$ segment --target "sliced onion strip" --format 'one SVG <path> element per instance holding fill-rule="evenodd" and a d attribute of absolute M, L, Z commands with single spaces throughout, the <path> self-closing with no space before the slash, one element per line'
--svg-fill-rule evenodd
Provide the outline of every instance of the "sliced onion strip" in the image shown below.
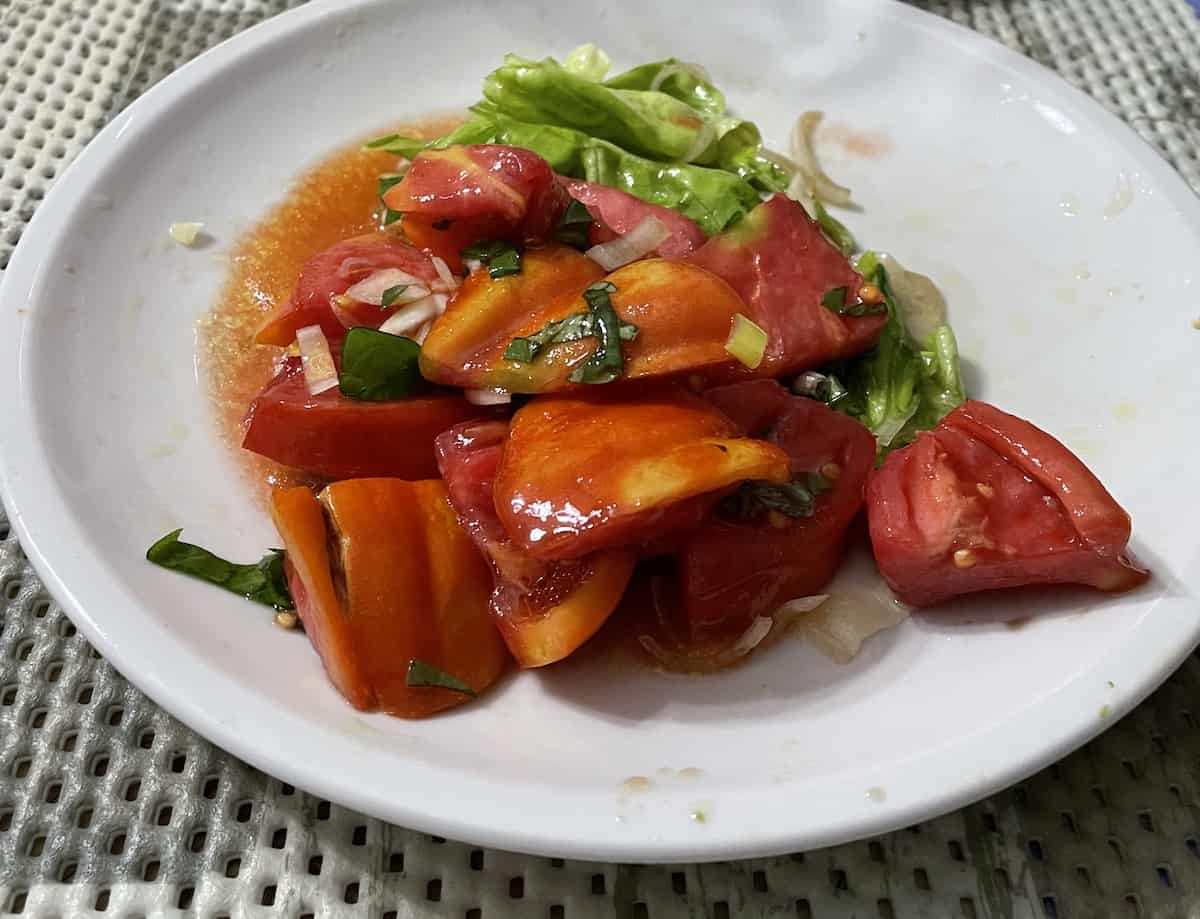
<path fill-rule="evenodd" d="M 613 271 L 651 253 L 672 234 L 663 222 L 651 216 L 646 218 L 631 231 L 611 241 L 591 247 L 584 253 L 607 271 Z"/>
<path fill-rule="evenodd" d="M 403 308 L 395 311 L 378 329 L 389 334 L 405 335 L 416 330 L 429 321 L 444 313 L 447 300 L 445 294 L 431 294 L 410 303 Z"/>
<path fill-rule="evenodd" d="M 813 147 L 813 133 L 823 116 L 822 111 L 806 111 L 798 119 L 791 134 L 791 154 L 799 170 L 798 176 L 806 180 L 811 194 L 825 203 L 841 207 L 852 207 L 851 190 L 836 183 L 823 171 L 818 162 Z M 788 195 L 794 197 L 793 188 L 789 186 Z"/>
<path fill-rule="evenodd" d="M 446 262 L 438 256 L 432 256 L 432 262 L 438 275 L 439 281 L 443 289 L 439 292 L 447 293 L 451 293 L 457 289 L 460 283 L 458 279 L 454 276 Z M 438 282 L 434 282 L 436 287 Z"/>
<path fill-rule="evenodd" d="M 430 292 L 427 282 L 397 268 L 386 268 L 372 273 L 346 290 L 345 295 L 360 302 L 381 307 L 384 292 L 396 286 L 407 286 L 406 290 L 401 293 L 393 305 L 414 302 L 427 296 Z"/>
<path fill-rule="evenodd" d="M 690 163 L 699 158 L 709 147 L 716 138 L 716 128 L 711 122 L 705 121 L 697 132 L 692 144 L 681 158 L 683 162 Z"/>
<path fill-rule="evenodd" d="M 314 324 L 297 329 L 296 341 L 301 357 L 306 386 L 311 395 L 317 395 L 338 385 L 338 374 L 332 357 L 327 339 L 319 325 Z"/>

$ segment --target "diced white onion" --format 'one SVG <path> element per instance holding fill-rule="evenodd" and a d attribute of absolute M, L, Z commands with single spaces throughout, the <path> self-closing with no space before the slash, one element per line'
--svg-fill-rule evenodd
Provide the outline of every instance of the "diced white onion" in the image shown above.
<path fill-rule="evenodd" d="M 204 229 L 204 224 L 200 222 L 177 222 L 170 224 L 168 232 L 171 239 L 180 244 L 189 247 L 195 244 Z"/>
<path fill-rule="evenodd" d="M 463 391 L 464 397 L 470 404 L 481 406 L 508 404 L 512 402 L 512 393 L 499 389 L 468 389 Z"/>
<path fill-rule="evenodd" d="M 319 325 L 314 324 L 297 329 L 296 343 L 300 353 L 306 386 L 310 394 L 317 395 L 338 385 L 338 374 L 332 357 L 327 339 Z"/>
<path fill-rule="evenodd" d="M 432 327 L 433 323 L 432 320 L 424 323 L 411 337 L 417 344 L 422 345 L 427 337 Z"/>
<path fill-rule="evenodd" d="M 394 287 L 403 285 L 408 286 L 393 303 L 398 304 L 410 303 L 428 296 L 430 291 L 425 281 L 396 268 L 386 268 L 372 273 L 346 290 L 345 295 L 360 302 L 377 306 L 381 305 L 384 292 Z"/>
<path fill-rule="evenodd" d="M 415 330 L 444 312 L 447 300 L 444 294 L 430 294 L 420 299 L 410 303 L 403 308 L 395 311 L 378 329 L 389 334 L 404 335 Z"/>
<path fill-rule="evenodd" d="M 833 181 L 820 167 L 813 148 L 813 132 L 823 116 L 823 111 L 807 111 L 798 118 L 791 135 L 791 153 L 799 171 L 797 177 L 806 181 L 811 195 L 826 203 L 841 207 L 852 207 L 851 190 Z M 793 193 L 793 188 L 789 186 L 788 193 L 790 197 L 798 197 Z"/>
<path fill-rule="evenodd" d="M 631 231 L 609 242 L 594 246 L 588 249 L 585 254 L 607 271 L 613 271 L 651 253 L 672 234 L 670 230 L 656 217 L 651 216 L 646 218 Z"/>
<path fill-rule="evenodd" d="M 807 371 L 799 375 L 793 382 L 792 389 L 796 394 L 815 398 L 819 398 L 822 392 L 828 383 L 828 377 L 816 371 Z"/>
<path fill-rule="evenodd" d="M 460 282 L 453 274 L 444 260 L 437 256 L 433 256 L 432 261 L 443 289 L 439 292 L 451 293 L 457 289 Z"/>

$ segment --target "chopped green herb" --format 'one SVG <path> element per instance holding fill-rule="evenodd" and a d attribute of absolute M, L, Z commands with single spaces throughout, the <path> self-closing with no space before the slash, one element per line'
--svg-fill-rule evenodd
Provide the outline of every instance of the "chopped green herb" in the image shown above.
<path fill-rule="evenodd" d="M 381 218 L 381 225 L 385 227 L 390 225 L 400 220 L 403 216 L 403 212 L 398 211 L 390 208 L 385 208 L 382 213 Z"/>
<path fill-rule="evenodd" d="M 401 284 L 390 287 L 383 291 L 381 298 L 381 306 L 384 308 L 390 308 L 395 302 L 408 288 L 409 284 Z"/>
<path fill-rule="evenodd" d="M 489 274 L 492 279 L 498 279 L 521 273 L 521 253 L 512 243 L 500 240 L 486 240 L 475 244 L 463 250 L 461 254 L 463 259 L 481 262 L 488 265 Z"/>
<path fill-rule="evenodd" d="M 339 387 L 343 396 L 362 401 L 385 401 L 408 397 L 424 384 L 418 368 L 419 345 L 410 339 L 364 327 L 355 327 L 348 331 L 342 345 Z"/>
<path fill-rule="evenodd" d="M 554 234 L 554 238 L 561 243 L 580 249 L 586 249 L 590 243 L 590 230 L 594 221 L 586 206 L 582 202 L 573 199 L 560 220 Z"/>
<path fill-rule="evenodd" d="M 587 361 L 575 368 L 567 378 L 571 382 L 590 384 L 606 384 L 616 379 L 623 373 L 624 363 L 621 342 L 621 322 L 612 305 L 610 297 L 617 289 L 611 282 L 601 281 L 587 287 L 582 295 L 589 308 L 592 318 L 592 326 L 597 345 Z"/>
<path fill-rule="evenodd" d="M 819 226 L 828 239 L 846 255 L 850 255 L 857 247 L 856 241 L 848 229 L 838 220 L 831 215 L 818 198 L 813 200 L 815 218 Z"/>
<path fill-rule="evenodd" d="M 549 323 L 531 336 L 514 338 L 505 351 L 504 359 L 527 363 L 534 361 L 544 349 L 556 344 L 574 341 L 596 336 L 594 315 L 590 312 L 579 312 Z M 632 341 L 637 337 L 639 330 L 635 325 L 620 320 L 619 336 L 622 341 Z"/>
<path fill-rule="evenodd" d="M 831 289 L 824 294 L 821 301 L 823 306 L 838 315 L 856 318 L 887 313 L 888 309 L 886 303 L 868 304 L 857 302 L 850 305 L 845 304 L 847 288 L 843 286 Z"/>
<path fill-rule="evenodd" d="M 746 520 L 753 520 L 772 510 L 792 518 L 801 518 L 813 516 L 815 497 L 828 491 L 831 487 L 828 481 L 818 473 L 812 472 L 801 478 L 780 484 L 754 480 L 744 482 L 739 489 L 721 501 L 719 508 L 726 515 Z"/>
<path fill-rule="evenodd" d="M 409 661 L 406 678 L 406 685 L 411 688 L 442 688 L 473 697 L 478 694 L 460 679 L 428 663 L 415 659 Z"/>
<path fill-rule="evenodd" d="M 291 610 L 294 606 L 284 571 L 284 551 L 272 548 L 259 562 L 252 564 L 233 564 L 200 547 L 178 540 L 182 529 L 176 529 L 155 542 L 147 551 L 146 559 L 165 568 L 201 579 L 249 599 L 282 610 Z"/>
<path fill-rule="evenodd" d="M 381 175 L 378 180 L 378 194 L 381 199 L 393 187 L 398 184 L 403 180 L 405 173 L 400 172 L 390 173 Z"/>

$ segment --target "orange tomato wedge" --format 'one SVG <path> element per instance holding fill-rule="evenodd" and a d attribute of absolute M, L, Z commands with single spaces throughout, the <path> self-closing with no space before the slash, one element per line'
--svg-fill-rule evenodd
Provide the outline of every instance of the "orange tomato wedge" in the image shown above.
<path fill-rule="evenodd" d="M 469 695 L 444 688 L 407 686 L 408 662 L 418 660 L 459 679 L 478 694 L 492 684 L 504 670 L 507 654 L 489 613 L 492 580 L 486 564 L 458 523 L 441 480 L 353 479 L 332 484 L 316 496 L 306 488 L 277 489 L 271 497 L 272 514 L 288 554 L 289 582 L 301 621 L 333 684 L 357 710 L 378 710 L 405 718 L 423 717 L 467 701 Z"/>
<path fill-rule="evenodd" d="M 502 525 L 516 543 L 540 559 L 576 558 L 603 548 L 625 545 L 697 525 L 725 490 L 747 479 L 783 482 L 789 479 L 789 456 L 780 448 L 765 441 L 741 437 L 737 425 L 704 400 L 682 388 L 674 388 L 623 400 L 609 392 L 548 396 L 533 400 L 515 414 L 495 479 L 494 503 Z"/>

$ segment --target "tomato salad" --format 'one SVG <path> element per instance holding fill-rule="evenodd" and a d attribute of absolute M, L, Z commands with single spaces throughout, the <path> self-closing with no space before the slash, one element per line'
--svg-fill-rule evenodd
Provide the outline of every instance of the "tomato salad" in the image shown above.
<path fill-rule="evenodd" d="M 234 565 L 169 533 L 148 550 L 150 561 L 210 581 L 298 618 L 336 688 L 357 708 L 420 718 L 483 693 L 509 666 L 542 667 L 570 657 L 622 606 L 637 606 L 642 645 L 666 666 L 702 671 L 735 663 L 821 603 L 863 515 L 881 576 L 902 603 L 923 608 L 972 592 L 1037 583 L 1074 583 L 1112 592 L 1134 588 L 1149 575 L 1129 554 L 1130 518 L 1079 459 L 1049 433 L 963 393 L 956 344 L 934 285 L 887 256 L 863 250 L 828 209 L 850 205 L 850 192 L 821 172 L 810 142 L 818 112 L 799 118 L 790 157 L 765 149 L 755 124 L 735 118 L 703 69 L 669 58 L 608 78 L 608 58 L 589 44 L 560 62 L 509 57 L 485 79 L 484 97 L 450 133 L 424 139 L 394 134 L 366 145 L 398 165 L 378 178 L 378 228 L 310 254 L 287 301 L 265 318 L 255 342 L 280 349 L 275 374 L 245 411 L 243 448 L 303 473 L 315 484 L 275 487 L 269 504 L 284 547 L 255 564 Z"/>

